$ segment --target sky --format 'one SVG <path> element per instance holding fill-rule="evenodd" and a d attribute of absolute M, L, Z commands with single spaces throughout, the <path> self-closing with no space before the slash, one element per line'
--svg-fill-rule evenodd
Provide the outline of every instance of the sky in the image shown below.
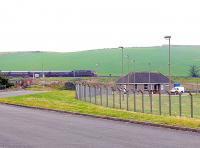
<path fill-rule="evenodd" d="M 5 51 L 48 51 L 67 52 L 94 49 L 107 48 L 113 48 L 121 46 L 127 47 L 144 46 L 157 46 L 167 44 L 167 42 L 163 37 L 166 35 L 172 35 L 171 43 L 178 45 L 200 45 L 200 4 L 199 0 L 0 0 L 0 52 Z"/>

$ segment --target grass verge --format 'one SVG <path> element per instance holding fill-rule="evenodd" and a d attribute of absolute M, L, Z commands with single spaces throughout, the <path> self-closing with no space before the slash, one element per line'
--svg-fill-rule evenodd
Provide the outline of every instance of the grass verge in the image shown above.
<path fill-rule="evenodd" d="M 148 122 L 158 124 L 172 125 L 175 126 L 190 128 L 200 129 L 200 120 L 198 119 L 182 118 L 177 117 L 161 116 L 148 114 L 138 113 L 128 111 L 109 108 L 107 108 L 100 106 L 77 100 L 73 97 L 75 96 L 74 91 L 60 91 L 56 90 L 56 91 L 47 92 L 47 93 L 36 94 L 21 96 L 5 98 L 0 98 L 0 102 L 14 104 L 28 106 L 38 107 L 57 110 L 74 112 L 99 116 L 108 117 L 112 117 L 122 119 L 137 121 L 144 122 Z"/>

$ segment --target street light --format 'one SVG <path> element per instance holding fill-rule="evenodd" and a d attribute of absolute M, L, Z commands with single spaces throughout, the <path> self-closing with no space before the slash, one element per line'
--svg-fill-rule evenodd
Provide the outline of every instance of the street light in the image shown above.
<path fill-rule="evenodd" d="M 45 78 L 44 69 L 44 54 L 45 52 L 40 53 L 42 54 L 42 78 Z"/>
<path fill-rule="evenodd" d="M 133 79 L 134 87 L 134 92 L 136 87 L 135 82 L 135 71 L 136 73 L 135 66 L 135 59 L 134 59 L 130 61 L 132 62 L 130 63 L 133 63 L 133 69 L 134 79 L 133 77 L 134 81 Z"/>
<path fill-rule="evenodd" d="M 95 67 L 96 75 L 99 67 L 99 64 L 97 63 L 96 62 Z"/>
<path fill-rule="evenodd" d="M 119 47 L 122 51 L 122 57 L 121 61 L 122 59 L 121 63 L 122 61 L 121 70 L 121 75 L 123 78 L 124 69 L 123 65 L 124 67 L 124 58 L 123 60 L 124 56 L 124 47 L 121 46 Z"/>
<path fill-rule="evenodd" d="M 151 63 L 150 62 L 148 63 L 149 69 L 149 90 L 151 90 L 151 85 L 152 87 L 151 82 Z"/>
<path fill-rule="evenodd" d="M 130 68 L 130 59 L 129 55 L 126 55 L 126 57 L 128 61 L 128 90 L 129 88 L 129 84 L 130 78 L 129 74 L 130 70 L 129 72 Z"/>
<path fill-rule="evenodd" d="M 165 36 L 164 38 L 168 40 L 169 40 L 169 58 L 168 56 L 169 60 L 168 58 L 169 62 L 168 64 L 169 68 L 168 71 L 169 69 L 169 92 L 171 89 L 171 52 L 170 54 L 171 51 L 170 50 L 171 46 L 170 48 L 171 44 L 170 46 L 171 40 L 171 36 Z"/>

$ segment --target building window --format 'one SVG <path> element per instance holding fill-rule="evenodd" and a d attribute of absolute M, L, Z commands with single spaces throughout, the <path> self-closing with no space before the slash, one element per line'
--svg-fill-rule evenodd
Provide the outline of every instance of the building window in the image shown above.
<path fill-rule="evenodd" d="M 137 84 L 135 84 L 135 90 L 137 90 Z"/>
<path fill-rule="evenodd" d="M 144 84 L 144 90 L 148 90 L 148 84 Z"/>

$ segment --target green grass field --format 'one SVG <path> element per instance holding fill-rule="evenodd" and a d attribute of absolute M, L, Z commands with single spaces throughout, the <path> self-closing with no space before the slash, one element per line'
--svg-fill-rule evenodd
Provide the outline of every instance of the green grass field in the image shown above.
<path fill-rule="evenodd" d="M 77 52 L 66 53 L 46 52 L 24 52 L 8 53 L 0 54 L 0 70 L 42 70 L 42 62 L 44 66 L 44 70 L 63 70 L 86 69 L 96 70 L 98 74 L 106 75 L 110 74 L 115 75 L 120 75 L 121 71 L 121 50 L 117 48 L 116 49 L 102 49 L 92 50 Z M 159 71 L 164 74 L 168 74 L 168 50 L 167 46 L 160 46 L 156 47 L 147 47 L 129 48 L 125 48 L 124 51 L 125 55 L 129 55 L 131 59 L 135 59 L 135 70 L 133 64 L 134 63 L 130 63 L 130 71 L 136 70 L 137 71 L 149 71 L 151 68 L 151 71 Z M 188 72 L 189 66 L 193 64 L 198 65 L 200 60 L 200 46 L 172 46 L 171 57 L 172 61 L 172 74 L 175 76 L 187 76 Z M 128 61 L 125 57 L 125 72 L 128 73 L 127 65 Z M 150 61 L 151 63 L 151 67 L 147 66 Z"/>
<path fill-rule="evenodd" d="M 136 113 L 128 111 L 115 109 L 107 108 L 100 106 L 81 101 L 78 100 L 74 98 L 74 91 L 63 91 L 55 90 L 50 92 L 38 94 L 28 95 L 15 97 L 3 98 L 0 99 L 0 102 L 8 103 L 13 104 L 17 104 L 27 106 L 31 106 L 44 108 L 51 109 L 66 111 L 75 112 L 86 114 L 90 114 L 98 116 L 111 117 L 130 120 L 148 122 L 160 124 L 173 125 L 179 126 L 183 127 L 196 128 L 200 129 L 200 120 L 198 119 L 183 118 L 164 116 L 151 115 L 151 114 Z"/>
<path fill-rule="evenodd" d="M 184 77 L 178 76 L 180 77 L 174 77 L 172 78 L 174 82 L 184 83 L 188 83 L 199 84 L 200 82 L 200 78 L 198 77 L 199 78 L 189 77 Z"/>
<path fill-rule="evenodd" d="M 181 104 L 182 110 L 182 116 L 186 117 L 190 117 L 191 115 L 190 96 L 188 95 L 186 96 L 182 96 L 182 106 Z M 171 115 L 174 116 L 179 116 L 179 96 L 175 95 L 171 95 Z M 193 117 L 195 118 L 199 118 L 200 120 L 200 95 L 197 95 L 193 94 Z M 162 115 L 169 116 L 169 97 L 166 95 L 162 95 L 161 98 L 161 111 Z M 108 97 L 108 107 L 110 107 L 112 108 L 113 106 L 118 109 L 120 108 L 119 98 L 119 94 L 115 93 L 115 97 L 111 96 Z M 157 95 L 153 95 L 152 100 L 152 114 L 160 115 L 159 114 L 159 96 Z M 144 95 L 144 112 L 150 114 L 150 98 L 148 95 Z M 138 112 L 142 112 L 142 96 L 140 95 L 136 95 L 136 111 Z M 128 110 L 130 111 L 134 111 L 134 98 L 133 94 L 128 96 Z M 121 107 L 123 110 L 127 110 L 127 98 L 125 93 L 124 98 L 123 100 L 121 97 Z M 103 106 L 107 106 L 107 104 L 106 95 L 103 95 L 102 104 Z M 96 104 L 100 105 L 101 104 L 100 97 L 101 96 L 97 96 L 96 99 Z M 91 101 L 94 105 L 95 101 L 95 98 L 93 97 L 92 96 Z M 87 96 L 86 101 L 89 102 L 90 102 L 89 96 L 88 98 Z M 86 100 L 83 98 L 81 99 L 84 101 Z"/>

